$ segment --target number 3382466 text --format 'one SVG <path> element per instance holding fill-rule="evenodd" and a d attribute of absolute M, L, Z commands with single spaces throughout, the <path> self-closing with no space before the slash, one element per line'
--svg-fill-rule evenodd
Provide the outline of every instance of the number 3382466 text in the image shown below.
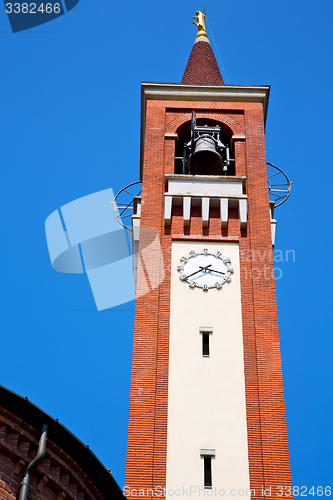
<path fill-rule="evenodd" d="M 48 14 L 55 13 L 57 14 L 61 12 L 61 8 L 60 3 L 56 3 L 53 5 L 50 3 L 46 3 L 44 8 L 44 3 L 39 4 L 33 3 L 6 3 L 6 12 L 9 14 L 14 13 L 16 14 L 21 13 L 25 14 L 48 13 Z"/>

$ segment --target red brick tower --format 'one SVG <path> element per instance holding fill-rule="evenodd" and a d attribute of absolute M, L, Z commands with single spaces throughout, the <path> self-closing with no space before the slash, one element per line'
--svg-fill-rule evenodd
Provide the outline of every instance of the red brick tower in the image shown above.
<path fill-rule="evenodd" d="M 280 352 L 272 248 L 271 219 L 269 207 L 264 133 L 269 91 L 267 86 L 233 86 L 224 84 L 204 28 L 204 15 L 197 13 L 198 33 L 181 84 L 142 83 L 142 179 L 141 226 L 155 228 L 160 238 L 165 276 L 160 286 L 137 298 L 135 322 L 125 494 L 130 498 L 140 496 L 144 498 L 180 496 L 198 497 L 203 495 L 263 498 L 279 498 L 291 485 L 291 481 Z M 146 286 L 147 270 L 139 269 L 137 281 L 138 292 Z M 142 232 L 139 244 L 142 250 L 146 243 Z"/>

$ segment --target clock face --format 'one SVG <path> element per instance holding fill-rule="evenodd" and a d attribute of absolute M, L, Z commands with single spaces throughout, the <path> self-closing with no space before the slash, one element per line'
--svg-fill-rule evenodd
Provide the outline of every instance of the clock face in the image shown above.
<path fill-rule="evenodd" d="M 212 253 L 207 250 L 209 249 L 203 249 L 203 251 L 198 253 L 192 250 L 187 257 L 181 257 L 181 264 L 176 268 L 180 273 L 180 279 L 188 283 L 191 288 L 198 287 L 207 290 L 210 288 L 221 288 L 224 283 L 231 281 L 230 274 L 234 271 L 230 266 L 230 258 L 223 258 L 221 252 Z"/>

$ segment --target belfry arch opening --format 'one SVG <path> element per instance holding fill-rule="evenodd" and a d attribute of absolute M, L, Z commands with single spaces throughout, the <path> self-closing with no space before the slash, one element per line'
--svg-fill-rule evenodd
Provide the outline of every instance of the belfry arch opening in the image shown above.
<path fill-rule="evenodd" d="M 178 128 L 177 133 L 178 137 L 176 141 L 175 152 L 175 164 L 174 171 L 176 174 L 193 175 L 235 175 L 235 165 L 231 129 L 224 124 L 215 120 L 207 118 L 197 118 L 193 111 L 192 119 L 184 123 Z"/>

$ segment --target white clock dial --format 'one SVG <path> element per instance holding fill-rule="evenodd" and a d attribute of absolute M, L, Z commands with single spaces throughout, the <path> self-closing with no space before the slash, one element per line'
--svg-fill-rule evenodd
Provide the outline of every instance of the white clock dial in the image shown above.
<path fill-rule="evenodd" d="M 205 249 L 201 252 L 196 253 L 193 249 L 188 256 L 181 258 L 181 264 L 177 268 L 180 273 L 180 279 L 188 283 L 190 287 L 198 287 L 207 290 L 210 288 L 221 288 L 224 283 L 231 281 L 230 274 L 234 271 L 230 266 L 230 259 L 226 258 L 223 258 L 221 252 L 212 253 Z"/>

